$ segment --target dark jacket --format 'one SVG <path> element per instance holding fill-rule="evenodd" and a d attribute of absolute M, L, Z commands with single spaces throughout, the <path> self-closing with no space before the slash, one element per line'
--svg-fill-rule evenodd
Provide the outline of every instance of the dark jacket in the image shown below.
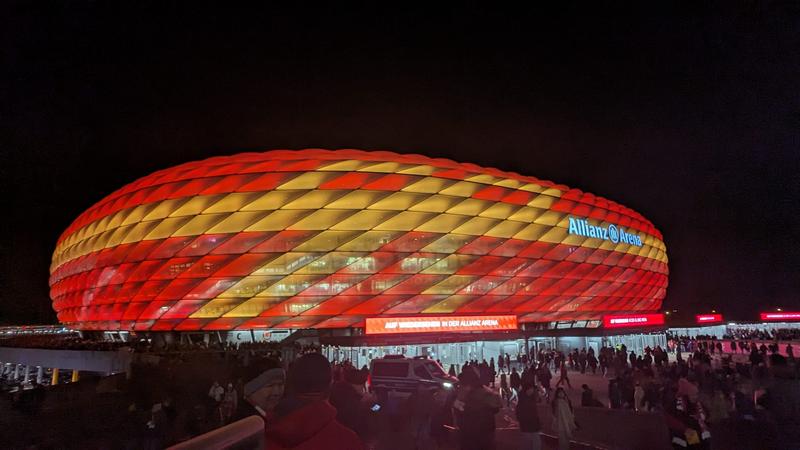
<path fill-rule="evenodd" d="M 516 408 L 516 413 L 521 432 L 541 432 L 541 424 L 538 413 L 538 408 L 535 391 L 530 397 L 524 392 L 520 393 L 518 404 Z"/>

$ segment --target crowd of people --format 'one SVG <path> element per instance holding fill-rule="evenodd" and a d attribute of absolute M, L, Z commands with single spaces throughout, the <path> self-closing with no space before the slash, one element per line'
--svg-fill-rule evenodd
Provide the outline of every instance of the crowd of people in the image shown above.
<path fill-rule="evenodd" d="M 768 330 L 753 328 L 729 328 L 724 336 L 725 339 L 746 340 L 778 340 L 782 341 L 789 340 L 800 340 L 800 328 L 785 328 Z"/>

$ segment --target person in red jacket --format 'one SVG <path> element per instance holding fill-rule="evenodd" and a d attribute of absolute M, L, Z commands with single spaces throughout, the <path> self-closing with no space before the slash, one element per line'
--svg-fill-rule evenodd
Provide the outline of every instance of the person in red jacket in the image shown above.
<path fill-rule="evenodd" d="M 332 373 L 330 364 L 325 357 L 317 353 L 311 353 L 303 356 L 291 365 L 287 379 L 287 394 L 276 407 L 272 420 L 267 420 L 265 431 L 267 450 L 362 450 L 366 447 L 356 434 L 336 420 L 337 410 L 329 403 L 327 399 L 332 380 Z"/>

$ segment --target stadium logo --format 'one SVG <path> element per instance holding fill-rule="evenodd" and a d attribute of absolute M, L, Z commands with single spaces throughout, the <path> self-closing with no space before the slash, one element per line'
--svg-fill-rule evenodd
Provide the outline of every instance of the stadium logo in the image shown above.
<path fill-rule="evenodd" d="M 613 243 L 623 243 L 641 247 L 643 244 L 640 236 L 631 233 L 627 233 L 624 228 L 611 224 L 607 227 L 590 225 L 588 220 L 569 217 L 569 226 L 568 233 L 570 234 L 611 241 Z"/>

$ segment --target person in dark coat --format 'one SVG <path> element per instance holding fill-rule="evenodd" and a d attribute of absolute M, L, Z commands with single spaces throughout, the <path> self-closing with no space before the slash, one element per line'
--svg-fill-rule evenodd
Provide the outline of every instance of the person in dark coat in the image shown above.
<path fill-rule="evenodd" d="M 367 428 L 366 422 L 367 414 L 367 408 L 362 402 L 364 391 L 364 387 L 368 373 L 352 368 L 347 368 L 344 373 L 344 380 L 332 384 L 329 401 L 337 410 L 337 420 L 343 425 L 351 429 L 359 435 L 363 437 Z"/>
<path fill-rule="evenodd" d="M 523 381 L 516 410 L 516 414 L 520 429 L 520 449 L 537 450 L 541 450 L 541 424 L 538 412 L 538 396 L 535 384 L 530 377 Z"/>

